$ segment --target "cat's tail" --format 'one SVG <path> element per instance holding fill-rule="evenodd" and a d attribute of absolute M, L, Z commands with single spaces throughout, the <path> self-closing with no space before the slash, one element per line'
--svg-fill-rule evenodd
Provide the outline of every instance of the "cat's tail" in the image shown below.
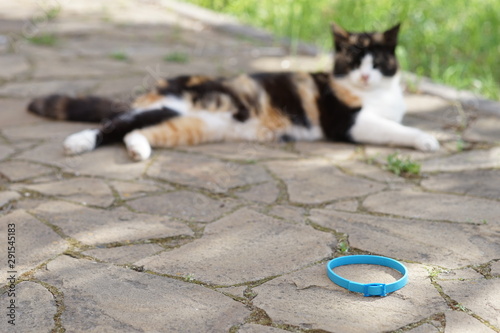
<path fill-rule="evenodd" d="M 77 97 L 72 97 L 55 94 L 36 98 L 31 101 L 27 108 L 28 111 L 41 116 L 53 119 L 60 120 L 88 122 L 97 123 L 112 119 L 121 114 L 130 110 L 130 105 L 126 103 L 115 102 L 109 99 L 95 96 Z"/>

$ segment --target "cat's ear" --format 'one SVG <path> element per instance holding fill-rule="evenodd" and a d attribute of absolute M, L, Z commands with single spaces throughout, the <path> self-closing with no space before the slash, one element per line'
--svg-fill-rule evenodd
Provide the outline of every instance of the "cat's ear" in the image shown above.
<path fill-rule="evenodd" d="M 398 24 L 384 32 L 383 34 L 384 36 L 384 40 L 386 44 L 394 46 L 397 44 L 399 30 L 400 30 L 401 23 L 398 23 Z"/>
<path fill-rule="evenodd" d="M 335 51 L 339 51 L 343 48 L 348 45 L 349 41 L 350 34 L 348 32 L 338 25 L 334 23 L 331 23 L 331 30 L 333 35 L 335 47 Z"/>

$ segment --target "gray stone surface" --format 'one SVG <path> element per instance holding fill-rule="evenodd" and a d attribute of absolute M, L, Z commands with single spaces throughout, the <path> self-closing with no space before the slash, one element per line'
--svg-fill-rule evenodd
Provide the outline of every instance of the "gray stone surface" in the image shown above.
<path fill-rule="evenodd" d="M 360 176 L 368 179 L 390 184 L 393 183 L 404 183 L 404 180 L 400 177 L 396 176 L 394 173 L 384 170 L 377 166 L 368 164 L 369 163 L 358 161 L 350 161 L 346 162 L 341 162 L 337 165 L 342 168 L 345 172 L 351 175 Z"/>
<path fill-rule="evenodd" d="M 65 310 L 62 316 L 62 325 L 70 332 L 145 332 L 196 332 L 211 331 L 215 332 L 228 331 L 232 326 L 243 322 L 249 311 L 244 305 L 207 288 L 201 286 L 159 276 L 140 273 L 106 264 L 95 263 L 85 260 L 79 260 L 64 256 L 49 263 L 46 271 L 41 271 L 36 275 L 39 279 L 55 286 L 64 293 Z"/>
<path fill-rule="evenodd" d="M 497 129 L 500 128 L 500 120 L 498 116 L 496 117 L 491 117 L 479 118 L 468 127 L 464 134 L 464 138 L 467 140 L 472 141 L 486 142 L 499 143 L 500 141 L 500 131 Z"/>
<path fill-rule="evenodd" d="M 13 153 L 14 153 L 15 150 L 12 148 L 6 145 L 0 145 L 0 160 L 2 160 L 4 159 Z"/>
<path fill-rule="evenodd" d="M 159 192 L 172 189 L 173 188 L 165 184 L 159 186 L 151 182 L 143 181 L 145 182 L 132 182 L 118 181 L 114 181 L 109 183 L 118 193 L 122 199 L 126 200 L 141 197 L 151 193 Z"/>
<path fill-rule="evenodd" d="M 459 281 L 468 280 L 480 279 L 483 276 L 475 270 L 471 268 L 462 268 L 458 269 L 452 270 L 447 270 L 443 271 L 437 275 L 437 279 L 442 280 L 461 280 Z"/>
<path fill-rule="evenodd" d="M 17 308 L 15 322 L 15 326 L 11 326 L 4 317 L 2 325 L 6 332 L 19 333 L 30 333 L 49 332 L 54 328 L 55 323 L 53 318 L 57 310 L 54 297 L 46 288 L 39 284 L 31 282 L 21 282 L 15 286 L 15 297 L 8 297 L 8 294 L 1 294 L 0 299 L 2 304 L 7 305 L 10 300 L 14 299 Z"/>
<path fill-rule="evenodd" d="M 441 173 L 431 176 L 422 182 L 422 186 L 434 191 L 463 194 L 467 195 L 485 197 L 496 200 L 500 199 L 500 169 L 493 169 L 491 170 L 475 170 L 453 173 Z"/>
<path fill-rule="evenodd" d="M 97 81 L 81 79 L 83 80 L 54 80 L 38 82 L 28 82 L 30 83 L 18 82 L 10 83 L 0 87 L 0 97 L 15 97 L 22 98 L 35 97 L 39 95 L 44 95 L 49 94 L 55 91 L 62 93 L 73 95 L 76 95 L 89 92 L 96 85 Z"/>
<path fill-rule="evenodd" d="M 238 333 L 282 333 L 287 332 L 287 331 L 277 328 L 266 326 L 254 324 L 245 324 L 239 329 Z"/>
<path fill-rule="evenodd" d="M 117 145 L 103 147 L 91 153 L 73 156 L 67 156 L 63 154 L 61 140 L 59 142 L 40 145 L 40 146 L 19 155 L 19 158 L 46 163 L 56 166 L 67 172 L 77 175 L 83 175 L 105 177 L 109 179 L 132 180 L 140 178 L 143 174 L 147 166 L 146 162 L 135 163 L 131 161 L 124 148 Z"/>
<path fill-rule="evenodd" d="M 386 217 L 330 211 L 332 210 L 312 210 L 310 220 L 324 227 L 349 235 L 349 242 L 351 247 L 369 252 L 394 258 L 398 258 L 414 262 L 420 262 L 452 268 L 465 266 L 482 260 L 487 261 L 497 257 L 500 250 L 500 245 L 496 240 L 498 236 L 496 230 L 491 228 L 487 225 L 476 226 L 464 224 L 454 224 L 446 223 L 444 232 L 442 223 L 409 219 L 397 219 Z"/>
<path fill-rule="evenodd" d="M 242 191 L 236 193 L 240 197 L 252 201 L 269 204 L 273 203 L 277 198 L 279 194 L 279 190 L 274 182 L 267 182 L 267 183 L 256 185 L 247 190 Z"/>
<path fill-rule="evenodd" d="M 248 28 L 174 0 L 151 1 L 131 0 L 100 2 L 96 0 L 64 0 L 55 20 L 43 19 L 54 3 L 26 0 L 0 1 L 0 233 L 0 239 L 7 236 L 6 224 L 16 223 L 16 269 L 23 280 L 17 285 L 21 307 L 18 313 L 18 332 L 272 332 L 320 330 L 324 332 L 499 332 L 498 311 L 500 265 L 498 173 L 500 169 L 499 104 L 442 86 L 416 83 L 420 90 L 434 95 L 408 93 L 404 98 L 409 112 L 402 123 L 425 130 L 439 138 L 442 148 L 433 153 L 404 148 L 328 142 L 304 142 L 265 144 L 245 142 L 222 143 L 154 150 L 150 160 L 138 163 L 131 161 L 122 142 L 77 156 L 65 156 L 61 145 L 66 136 L 99 124 L 51 121 L 25 111 L 31 97 L 52 93 L 93 94 L 127 102 L 151 87 L 161 78 L 192 73 L 219 76 L 258 71 L 314 71 L 331 69 L 331 57 L 325 54 L 315 56 L 293 55 L 270 38 L 248 39 Z M 408 286 L 384 298 L 366 298 L 340 288 L 325 278 L 325 261 L 339 255 L 339 241 L 348 242 L 347 254 L 370 253 L 403 260 L 411 272 Z M 397 152 L 422 164 L 422 176 L 412 178 L 398 177 L 384 170 L 388 155 Z M 338 269 L 342 275 L 362 281 L 398 278 L 398 273 L 378 267 L 351 266 Z M 26 40 L 26 22 L 37 23 L 35 35 L 54 34 L 58 42 L 52 46 L 35 44 Z M 6 247 L 0 245 L 0 299 L 5 300 Z M 163 58 L 175 52 L 187 55 L 187 63 L 167 61 Z M 125 60 L 113 58 L 112 54 L 123 53 Z"/>
<path fill-rule="evenodd" d="M 108 211 L 83 207 L 78 205 L 59 201 L 53 201 L 41 205 L 34 209 L 33 213 L 38 216 L 61 228 L 65 234 L 86 244 L 92 245 L 105 243 L 120 242 L 126 242 L 149 239 L 152 238 L 157 239 L 185 235 L 192 235 L 192 231 L 187 226 L 182 223 L 174 221 L 167 217 L 160 217 L 133 213 L 123 208 Z"/>
<path fill-rule="evenodd" d="M 33 76 L 37 80 L 60 78 L 66 79 L 76 77 L 100 77 L 108 75 L 118 75 L 128 68 L 128 64 L 126 63 L 110 59 L 93 59 L 75 60 L 74 58 L 65 60 L 66 59 L 43 59 L 43 66 L 38 66 Z"/>
<path fill-rule="evenodd" d="M 254 300 L 254 304 L 265 311 L 277 323 L 284 323 L 294 325 L 304 329 L 320 329 L 337 332 L 366 332 L 368 328 L 374 328 L 378 331 L 392 331 L 411 322 L 416 322 L 446 309 L 446 304 L 428 280 L 426 270 L 423 266 L 412 264 L 406 264 L 412 277 L 411 283 L 387 297 L 379 298 L 365 298 L 359 294 L 350 292 L 332 283 L 324 273 L 325 267 L 321 264 L 272 280 L 254 289 L 258 295 Z"/>
<path fill-rule="evenodd" d="M 358 178 L 347 176 L 341 172 L 332 164 L 322 159 L 309 159 L 305 160 L 271 162 L 267 163 L 270 170 L 278 177 L 284 181 L 288 188 L 289 197 L 292 202 L 307 204 L 318 204 L 343 198 L 349 198 L 362 196 L 382 190 L 384 186 L 378 183 Z"/>
<path fill-rule="evenodd" d="M 14 244 L 15 250 L 14 256 L 15 262 L 15 268 L 18 277 L 22 274 L 34 268 L 43 262 L 56 256 L 67 248 L 66 242 L 60 237 L 49 227 L 34 218 L 23 210 L 16 210 L 8 214 L 0 216 L 0 234 L 7 240 L 9 224 L 14 224 L 15 232 Z M 5 284 L 8 269 L 7 254 L 7 246 L 1 246 L 0 251 L 1 258 L 6 258 L 1 262 L 0 279 L 2 285 Z"/>
<path fill-rule="evenodd" d="M 19 193 L 11 191 L 4 191 L 0 192 L 0 208 L 8 204 L 13 201 L 18 199 L 22 197 L 21 196 Z"/>
<path fill-rule="evenodd" d="M 350 199 L 352 200 L 347 200 L 336 202 L 325 207 L 325 208 L 330 209 L 342 211 L 356 212 L 359 208 L 359 204 L 358 200 Z"/>
<path fill-rule="evenodd" d="M 90 250 L 83 252 L 85 254 L 106 262 L 109 262 L 123 265 L 124 264 L 132 264 L 135 262 L 152 255 L 165 249 L 157 244 L 150 243 L 148 244 L 131 245 L 109 248 L 99 248 Z"/>
<path fill-rule="evenodd" d="M 431 324 L 427 323 L 426 323 L 414 328 L 409 330 L 408 332 L 415 333 L 439 333 L 440 331 L 437 327 Z"/>
<path fill-rule="evenodd" d="M 52 122 L 37 122 L 33 124 L 30 123 L 23 126 L 5 128 L 2 132 L 8 139 L 14 142 L 24 140 L 34 140 L 39 141 L 58 140 L 59 146 L 52 144 L 51 149 L 55 151 L 60 155 L 62 151 L 62 140 L 67 136 L 78 131 L 94 126 L 88 124 L 74 123 L 64 124 L 66 123 Z M 45 161 L 50 162 L 50 159 Z M 26 104 L 23 108 L 24 111 Z"/>
<path fill-rule="evenodd" d="M 202 154 L 225 159 L 230 160 L 236 160 L 246 162 L 252 162 L 259 160 L 282 158 L 293 158 L 297 156 L 296 154 L 285 151 L 281 149 L 285 145 L 276 145 L 275 149 L 258 143 L 250 142 L 240 142 L 236 143 L 211 144 L 182 148 L 182 150 L 189 152 L 202 153 Z"/>
<path fill-rule="evenodd" d="M 495 261 L 491 263 L 491 274 L 495 276 L 500 277 L 500 261 Z"/>
<path fill-rule="evenodd" d="M 481 169 L 500 168 L 500 147 L 494 147 L 494 148 L 483 150 L 475 150 L 449 156 L 429 160 L 424 162 L 422 166 L 422 172 L 447 172 Z"/>
<path fill-rule="evenodd" d="M 446 332 L 453 333 L 467 333 L 471 332 L 478 333 L 493 333 L 494 331 L 473 317 L 466 314 L 466 313 L 458 311 L 448 311 L 445 313 L 446 319 Z"/>
<path fill-rule="evenodd" d="M 55 170 L 52 168 L 38 164 L 30 163 L 22 161 L 7 161 L 0 164 L 0 173 L 8 179 L 13 182 L 21 181 L 43 175 L 49 174 Z"/>
<path fill-rule="evenodd" d="M 182 247 L 138 262 L 137 265 L 143 265 L 148 269 L 162 273 L 187 275 L 191 274 L 198 280 L 214 284 L 230 285 L 257 280 L 291 271 L 328 257 L 331 253 L 331 247 L 336 245 L 336 241 L 331 235 L 314 230 L 309 227 L 290 224 L 255 212 L 249 209 L 242 209 L 207 226 L 202 239 L 193 242 Z M 217 270 L 209 269 L 218 266 Z"/>
<path fill-rule="evenodd" d="M 190 221 L 201 222 L 210 222 L 220 216 L 235 208 L 237 203 L 232 199 L 222 199 L 216 200 L 208 197 L 202 194 L 186 191 L 177 191 L 155 196 L 142 198 L 128 202 L 133 209 L 142 212 L 179 218 Z"/>
<path fill-rule="evenodd" d="M 356 146 L 351 144 L 347 144 L 328 142 L 298 142 L 294 145 L 294 149 L 303 155 L 310 156 L 318 156 L 325 157 L 335 162 L 351 160 L 356 157 Z"/>
<path fill-rule="evenodd" d="M 103 181 L 99 179 L 87 178 L 73 178 L 56 182 L 44 183 L 35 185 L 23 186 L 26 189 L 44 194 L 45 195 L 53 196 L 86 205 L 90 205 L 104 207 L 110 206 L 115 200 L 113 193 L 107 184 Z"/>
<path fill-rule="evenodd" d="M 147 174 L 152 177 L 162 179 L 184 185 L 207 189 L 212 192 L 218 193 L 222 193 L 232 188 L 271 180 L 271 178 L 261 166 L 255 165 L 246 165 L 229 162 L 224 162 L 216 159 L 193 154 L 183 154 L 175 152 L 166 152 L 161 154 L 151 167 L 148 170 Z"/>
<path fill-rule="evenodd" d="M 306 220 L 306 210 L 303 208 L 291 206 L 276 205 L 271 208 L 268 213 L 269 215 L 279 217 L 283 219 L 288 222 L 304 224 Z"/>
<path fill-rule="evenodd" d="M 29 68 L 29 63 L 24 58 L 14 54 L 0 54 L 0 68 L 2 68 L 0 75 L 0 79 L 6 80 L 10 80 L 20 76 L 28 74 Z"/>
<path fill-rule="evenodd" d="M 370 196 L 363 202 L 364 208 L 370 211 L 401 216 L 405 216 L 411 218 L 473 223 L 491 223 L 495 225 L 500 225 L 500 205 L 496 201 L 479 198 L 454 195 L 428 193 L 417 191 L 405 190 L 407 191 L 392 191 L 380 193 Z"/>
<path fill-rule="evenodd" d="M 500 327 L 500 318 L 498 314 L 498 310 L 500 307 L 500 298 L 497 297 L 499 292 L 500 286 L 497 279 L 488 279 L 480 278 L 469 282 L 463 281 L 440 281 L 439 283 L 442 287 L 444 292 L 453 299 L 480 317 L 488 322 L 495 327 Z"/>

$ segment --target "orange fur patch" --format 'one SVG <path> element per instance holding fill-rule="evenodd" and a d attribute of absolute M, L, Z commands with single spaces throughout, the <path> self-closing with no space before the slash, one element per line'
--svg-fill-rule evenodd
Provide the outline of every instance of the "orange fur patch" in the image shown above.
<path fill-rule="evenodd" d="M 263 95 L 263 91 L 256 81 L 246 74 L 242 74 L 228 80 L 223 83 L 227 87 L 237 95 L 239 96 L 240 100 L 244 102 L 246 107 L 248 108 L 253 116 L 256 116 L 259 112 L 262 106 L 262 102 L 260 97 Z"/>
<path fill-rule="evenodd" d="M 257 133 L 257 141 L 269 141 L 277 139 L 277 134 L 284 131 L 287 127 L 291 126 L 290 120 L 285 116 L 277 109 L 272 106 L 266 97 L 265 102 L 260 114 L 259 113 L 260 127 Z"/>
<path fill-rule="evenodd" d="M 173 147 L 187 145 L 195 145 L 210 140 L 205 130 L 206 125 L 201 119 L 187 116 L 185 117 L 178 117 L 161 123 L 156 125 L 139 130 L 139 132 L 147 138 L 152 147 Z"/>
<path fill-rule="evenodd" d="M 339 84 L 332 79 L 330 83 L 332 88 L 334 91 L 337 97 L 345 104 L 350 107 L 355 108 L 361 107 L 362 105 L 361 99 L 356 95 L 354 94 L 348 89 Z"/>
<path fill-rule="evenodd" d="M 201 84 L 210 80 L 211 80 L 211 78 L 207 76 L 198 75 L 196 76 L 191 76 L 189 80 L 186 85 L 187 86 L 189 87 Z"/>
<path fill-rule="evenodd" d="M 319 94 L 316 86 L 310 74 L 302 72 L 294 74 L 293 78 L 297 88 L 297 90 L 301 98 L 303 108 L 304 108 L 309 119 L 313 125 L 319 125 L 319 110 L 317 104 L 317 99 Z"/>
<path fill-rule="evenodd" d="M 167 88 L 169 84 L 167 80 L 163 79 L 159 79 L 157 82 L 156 86 L 159 88 Z"/>
<path fill-rule="evenodd" d="M 152 92 L 145 94 L 138 97 L 134 102 L 133 107 L 137 108 L 148 107 L 152 104 L 164 98 L 164 96 L 159 94 L 155 92 Z"/>

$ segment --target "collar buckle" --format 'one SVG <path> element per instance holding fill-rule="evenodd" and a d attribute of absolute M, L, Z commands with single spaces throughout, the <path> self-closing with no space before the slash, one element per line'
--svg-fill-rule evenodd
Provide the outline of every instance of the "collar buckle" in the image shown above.
<path fill-rule="evenodd" d="M 386 284 L 380 283 L 374 283 L 370 284 L 364 284 L 363 289 L 363 293 L 365 297 L 374 296 L 385 296 L 387 295 Z"/>

